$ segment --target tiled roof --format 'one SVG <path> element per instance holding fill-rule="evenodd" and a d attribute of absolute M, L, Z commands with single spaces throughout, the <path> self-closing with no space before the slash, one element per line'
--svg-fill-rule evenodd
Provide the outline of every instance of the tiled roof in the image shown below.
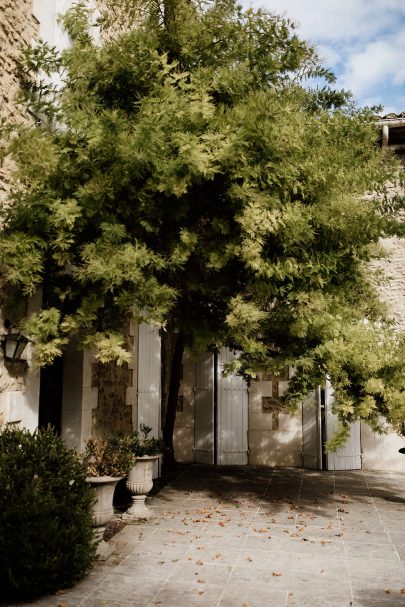
<path fill-rule="evenodd" d="M 383 120 L 388 120 L 405 119 L 405 112 L 402 112 L 398 114 L 391 112 L 393 113 L 389 113 L 383 116 L 378 116 L 378 119 Z"/>

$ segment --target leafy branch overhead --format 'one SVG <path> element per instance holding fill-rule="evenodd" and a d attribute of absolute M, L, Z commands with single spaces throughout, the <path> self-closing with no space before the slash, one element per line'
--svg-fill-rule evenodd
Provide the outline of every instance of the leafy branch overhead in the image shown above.
<path fill-rule="evenodd" d="M 94 42 L 91 12 L 79 3 L 62 18 L 73 44 L 60 55 L 45 45 L 26 50 L 21 66 L 24 100 L 41 119 L 38 125 L 3 127 L 11 136 L 3 154 L 10 153 L 16 166 L 10 196 L 2 212 L 1 283 L 8 315 L 18 295 L 27 297 L 42 286 L 44 311 L 25 320 L 25 330 L 34 337 L 39 364 L 48 364 L 60 354 L 71 333 L 78 333 L 85 347 L 93 347 L 101 362 L 129 360 L 121 327 L 132 316 L 155 323 L 195 351 L 226 345 L 240 351 L 239 371 L 254 377 L 258 370 L 288 364 L 297 368 L 285 400 L 292 406 L 328 374 L 335 388 L 336 408 L 344 427 L 360 418 L 378 428 L 380 413 L 397 427 L 405 416 L 403 340 L 393 334 L 376 293 L 377 278 L 368 262 L 382 253 L 377 245 L 379 238 L 402 230 L 386 197 L 385 184 L 396 180 L 398 168 L 393 158 L 379 148 L 371 110 L 355 110 L 349 93 L 333 89 L 334 76 L 320 64 L 315 50 L 296 36 L 292 23 L 262 10 L 243 10 L 231 0 L 200 2 L 181 0 L 119 0 L 109 3 L 99 21 L 102 43 Z M 57 73 L 58 86 L 36 80 L 35 75 Z M 311 85 L 315 77 L 326 82 L 322 89 Z"/>

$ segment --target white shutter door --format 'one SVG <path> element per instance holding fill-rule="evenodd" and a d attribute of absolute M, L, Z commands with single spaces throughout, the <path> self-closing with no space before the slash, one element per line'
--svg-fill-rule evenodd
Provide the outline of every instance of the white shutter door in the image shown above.
<path fill-rule="evenodd" d="M 335 453 L 327 453 L 327 470 L 352 470 L 361 469 L 361 454 L 360 431 L 360 423 L 357 422 L 352 426 L 350 435 L 348 440 L 344 447 Z M 328 380 L 325 387 L 325 405 L 326 427 L 326 440 L 330 440 L 339 429 L 339 422 L 337 416 L 332 413 L 333 395 L 333 388 Z"/>
<path fill-rule="evenodd" d="M 218 387 L 218 400 L 217 404 L 218 412 L 218 444 L 217 449 L 219 465 L 246 465 L 248 461 L 248 394 L 246 382 L 239 376 L 234 374 L 223 377 L 222 372 L 224 364 L 232 361 L 236 355 L 226 348 L 222 348 L 218 355 L 218 366 L 217 375 Z"/>
<path fill-rule="evenodd" d="M 303 444 L 303 464 L 304 468 L 317 469 L 322 469 L 322 450 L 321 427 L 321 414 L 319 392 L 319 388 L 310 394 L 304 401 L 302 405 L 302 422 Z"/>
<path fill-rule="evenodd" d="M 159 437 L 161 424 L 161 342 L 157 327 L 144 323 L 139 324 L 138 375 L 138 425 L 144 424 L 152 428 L 150 436 Z M 155 464 L 154 478 L 159 477 L 160 467 L 160 461 Z"/>
<path fill-rule="evenodd" d="M 206 353 L 196 362 L 195 369 L 194 406 L 195 418 L 195 436 L 194 459 L 196 463 L 210 464 L 214 464 L 214 355 L 210 353 Z"/>

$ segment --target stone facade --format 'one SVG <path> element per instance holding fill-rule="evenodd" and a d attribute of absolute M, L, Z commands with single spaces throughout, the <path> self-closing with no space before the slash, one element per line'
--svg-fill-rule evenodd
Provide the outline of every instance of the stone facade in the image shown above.
<path fill-rule="evenodd" d="M 39 35 L 39 24 L 32 12 L 32 0 L 0 0 L 0 120 L 10 120 L 20 123 L 28 119 L 25 109 L 20 105 L 16 105 L 16 97 L 19 91 L 19 82 L 17 72 L 17 65 L 21 49 L 29 45 Z M 3 199 L 8 187 L 8 178 L 11 166 L 7 164 L 0 171 L 0 200 Z"/>
<path fill-rule="evenodd" d="M 129 432 L 138 425 L 139 420 L 152 418 L 151 409 L 156 409 L 155 400 L 144 399 L 148 391 L 143 385 L 143 411 L 138 411 L 138 371 L 139 355 L 138 326 L 132 322 L 129 333 L 133 358 L 129 366 L 120 368 L 113 365 L 99 365 L 89 352 L 80 351 L 73 339 L 64 356 L 62 407 L 62 433 L 68 445 L 80 449 L 92 434 L 102 436 L 114 432 Z M 32 119 L 15 100 L 19 89 L 17 65 L 20 50 L 40 36 L 60 49 L 67 45 L 67 38 L 57 24 L 57 16 L 69 7 L 71 0 L 0 0 L 0 118 L 18 123 Z M 302 422 L 300 414 L 292 415 L 286 413 L 278 401 L 287 385 L 286 380 L 262 377 L 260 381 L 252 382 L 248 397 L 248 439 L 250 464 L 278 466 L 302 466 Z M 40 384 L 39 371 L 31 368 L 27 372 L 4 365 L 0 349 L 0 423 L 18 424 L 33 430 L 38 423 Z M 390 309 L 399 330 L 405 330 L 405 241 L 393 238 L 383 242 L 388 254 L 387 259 L 379 264 L 387 276 L 387 285 L 382 294 Z M 184 374 L 178 407 L 175 435 L 176 456 L 181 461 L 194 461 L 195 419 L 194 362 L 186 358 L 184 362 Z M 392 433 L 380 437 L 375 435 L 366 427 L 361 428 L 363 467 L 371 469 L 405 470 L 405 459 L 398 455 L 398 448 L 405 444 L 405 438 Z M 383 144 L 392 147 L 400 157 L 404 155 L 404 140 L 405 119 L 395 116 L 381 121 Z M 10 166 L 6 164 L 0 171 L 0 201 L 5 199 L 8 189 Z M 116 21 L 94 36 L 109 39 L 125 27 L 125 23 Z M 30 310 L 40 309 L 40 292 L 30 303 Z M 103 0 L 91 1 L 93 8 L 102 8 Z M 31 353 L 29 347 L 26 355 L 30 361 Z M 392 193 L 405 194 L 402 189 Z"/>
<path fill-rule="evenodd" d="M 261 465 L 287 467 L 302 467 L 302 428 L 301 409 L 294 415 L 286 412 L 280 399 L 288 384 L 288 379 L 287 375 L 277 378 L 265 375 L 256 381 L 252 381 L 250 387 L 245 386 L 248 397 L 248 420 L 246 430 L 248 434 L 248 462 L 252 465 Z M 197 392 L 204 387 L 195 388 L 197 382 L 196 373 L 196 360 L 187 352 L 183 360 L 183 375 L 180 387 L 174 436 L 175 455 L 177 460 L 183 462 L 194 461 L 195 438 L 198 433 L 195 413 L 196 399 L 200 398 Z M 238 426 L 231 431 L 243 433 L 246 429 Z M 244 441 L 241 435 L 238 440 L 235 436 L 235 445 Z M 213 388 L 210 382 L 208 378 L 206 386 L 208 391 Z M 218 428 L 217 434 L 227 431 L 227 428 Z M 213 444 L 213 439 L 208 443 Z"/>
<path fill-rule="evenodd" d="M 63 378 L 61 422 L 62 434 L 68 446 L 82 449 L 86 440 L 92 435 L 104 436 L 111 433 L 126 433 L 138 426 L 137 409 L 137 379 L 138 327 L 136 323 L 130 323 L 128 330 L 128 344 L 133 355 L 132 362 L 124 368 L 113 365 L 99 365 L 90 352 L 80 350 L 74 337 L 66 349 L 63 359 Z M 69 42 L 66 34 L 58 24 L 58 16 L 70 7 L 73 0 L 0 0 L 0 119 L 16 123 L 33 120 L 23 107 L 16 104 L 16 98 L 19 88 L 17 65 L 21 49 L 41 38 L 59 49 L 65 48 Z M 40 408 L 40 371 L 30 366 L 27 371 L 22 364 L 12 367 L 4 365 L 2 348 L 0 351 L 0 424 L 15 424 L 34 430 L 38 424 Z M 10 164 L 6 164 L 0 171 L 0 201 L 6 199 L 9 184 Z M 37 311 L 41 305 L 41 293 L 30 301 L 30 311 Z M 31 348 L 27 348 L 27 361 L 31 360 Z M 91 7 L 97 8 L 97 2 L 90 2 Z M 99 34 L 95 32 L 96 41 Z"/>

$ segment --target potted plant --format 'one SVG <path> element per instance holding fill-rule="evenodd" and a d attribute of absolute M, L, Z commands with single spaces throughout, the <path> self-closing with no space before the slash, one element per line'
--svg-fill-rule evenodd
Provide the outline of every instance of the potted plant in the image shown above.
<path fill-rule="evenodd" d="M 163 452 L 165 448 L 164 440 L 152 437 L 147 438 L 152 429 L 144 424 L 140 424 L 140 432 L 136 431 L 131 435 L 125 438 L 128 449 L 135 458 L 135 465 L 130 469 L 126 485 L 132 497 L 132 505 L 122 517 L 138 520 L 151 518 L 152 514 L 145 504 L 146 497 L 153 486 L 153 471 L 155 462 Z"/>
<path fill-rule="evenodd" d="M 128 448 L 124 440 L 116 437 L 109 437 L 105 439 L 89 438 L 85 446 L 85 450 L 82 454 L 82 461 L 86 465 L 87 473 L 86 481 L 93 487 L 96 498 L 93 511 L 93 524 L 96 529 L 96 537 L 99 541 L 97 553 L 100 559 L 105 560 L 111 554 L 112 549 L 103 539 L 104 532 L 106 523 L 114 517 L 113 498 L 116 485 L 120 479 L 126 476 L 134 464 L 135 456 Z"/>

